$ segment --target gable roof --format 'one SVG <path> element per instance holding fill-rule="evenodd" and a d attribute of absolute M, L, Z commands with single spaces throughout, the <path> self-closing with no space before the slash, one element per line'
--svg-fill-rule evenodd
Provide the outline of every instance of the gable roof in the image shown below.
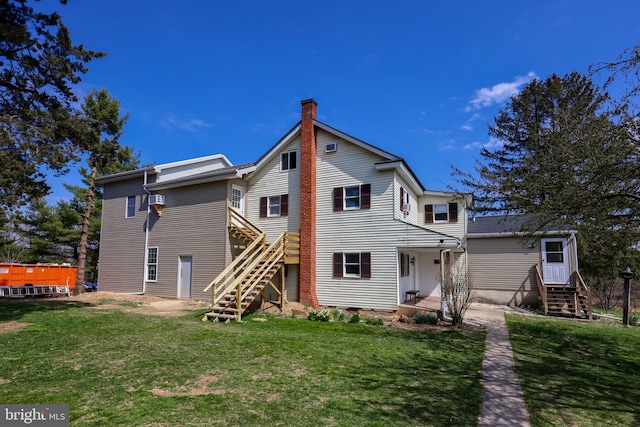
<path fill-rule="evenodd" d="M 333 127 L 314 119 L 313 122 L 314 126 L 327 132 L 337 137 L 375 154 L 383 158 L 384 160 L 375 164 L 375 168 L 379 170 L 395 169 L 414 189 L 417 193 L 422 194 L 427 190 L 403 158 L 352 136 Z M 262 155 L 255 163 L 255 167 L 252 171 L 260 169 L 265 163 L 280 151 L 280 149 L 286 145 L 300 133 L 301 129 L 301 121 L 300 121 L 292 128 L 279 140 Z"/>
<path fill-rule="evenodd" d="M 528 234 L 522 227 L 533 217 L 529 214 L 521 214 L 519 215 L 493 215 L 474 217 L 468 221 L 467 232 L 467 238 L 494 237 L 501 237 L 520 236 Z M 552 235 L 565 234 L 576 234 L 577 230 L 573 230 L 568 226 L 562 226 L 554 229 L 548 228 L 535 232 L 534 234 Z"/>

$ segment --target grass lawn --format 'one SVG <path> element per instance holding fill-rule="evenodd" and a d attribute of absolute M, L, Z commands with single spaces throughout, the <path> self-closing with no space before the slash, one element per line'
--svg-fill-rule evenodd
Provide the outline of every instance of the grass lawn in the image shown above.
<path fill-rule="evenodd" d="M 518 316 L 508 316 L 507 320 L 517 371 L 529 411 L 532 426 L 640 426 L 640 327 L 626 328 L 614 325 L 577 323 L 569 321 L 527 318 Z"/>
<path fill-rule="evenodd" d="M 204 425 L 227 426 L 346 426 L 477 425 L 482 395 L 480 382 L 485 333 L 481 331 L 403 331 L 361 324 L 312 322 L 305 319 L 269 317 L 263 323 L 247 317 L 243 323 L 221 324 L 200 321 L 202 310 L 185 317 L 175 318 L 129 314 L 116 310 L 98 310 L 71 303 L 29 300 L 19 303 L 0 302 L 0 322 L 30 322 L 30 327 L 0 335 L 0 403 L 70 404 L 71 425 L 118 426 L 191 426 Z"/>

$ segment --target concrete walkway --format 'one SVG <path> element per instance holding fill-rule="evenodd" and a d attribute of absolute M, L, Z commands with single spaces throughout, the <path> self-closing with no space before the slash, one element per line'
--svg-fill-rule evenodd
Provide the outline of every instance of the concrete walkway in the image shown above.
<path fill-rule="evenodd" d="M 503 314 L 501 319 L 494 320 L 487 324 L 486 348 L 482 368 L 483 402 L 479 420 L 479 426 L 524 426 L 530 426 L 528 412 L 524 402 L 523 394 L 515 370 L 513 355 L 506 324 Z"/>
<path fill-rule="evenodd" d="M 525 405 L 522 391 L 515 370 L 512 348 L 509 339 L 508 331 L 504 317 L 505 313 L 523 314 L 521 312 L 504 305 L 477 303 L 472 303 L 465 314 L 465 320 L 485 326 L 487 330 L 486 346 L 482 369 L 483 402 L 479 419 L 479 426 L 483 427 L 504 426 L 516 426 L 529 427 L 530 423 L 527 409 Z M 415 307 L 434 311 L 440 309 L 439 301 L 432 299 L 424 299 L 415 303 Z"/>

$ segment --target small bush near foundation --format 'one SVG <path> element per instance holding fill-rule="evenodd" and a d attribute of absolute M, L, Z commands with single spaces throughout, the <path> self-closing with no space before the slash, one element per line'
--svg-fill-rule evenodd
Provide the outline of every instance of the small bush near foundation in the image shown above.
<path fill-rule="evenodd" d="M 416 324 L 430 324 L 435 325 L 438 323 L 438 319 L 436 314 L 434 313 L 429 313 L 421 315 L 416 315 L 414 316 L 414 320 Z"/>
<path fill-rule="evenodd" d="M 332 315 L 328 310 L 313 310 L 308 313 L 308 320 L 316 321 L 327 322 L 331 321 Z"/>
<path fill-rule="evenodd" d="M 357 313 L 353 314 L 349 317 L 349 323 L 359 323 L 361 320 L 361 316 Z"/>
<path fill-rule="evenodd" d="M 383 325 L 384 323 L 383 319 L 379 318 L 368 318 L 364 319 L 365 324 L 370 325 Z"/>
<path fill-rule="evenodd" d="M 340 322 L 344 320 L 345 318 L 345 314 L 340 310 L 337 309 L 332 312 L 332 314 L 333 320 L 336 321 Z"/>

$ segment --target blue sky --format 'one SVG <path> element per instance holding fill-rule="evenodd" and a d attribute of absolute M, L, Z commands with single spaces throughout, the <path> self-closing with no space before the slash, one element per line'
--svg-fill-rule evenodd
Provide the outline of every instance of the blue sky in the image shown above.
<path fill-rule="evenodd" d="M 65 6 L 56 6 L 76 43 L 109 53 L 106 58 L 93 61 L 76 92 L 82 97 L 89 89 L 104 87 L 121 102 L 122 111 L 130 115 L 121 142 L 141 151 L 143 163 L 159 164 L 223 152 L 234 164 L 255 161 L 300 119 L 300 100 L 313 98 L 318 101 L 318 120 L 406 159 L 427 189 L 443 190 L 451 183 L 450 164 L 470 171 L 481 147 L 496 144 L 487 135 L 487 126 L 509 97 L 533 77 L 545 78 L 552 73 L 585 72 L 590 64 L 612 60 L 625 49 L 640 43 L 640 4 L 637 0 L 487 1 L 383 1 L 369 0 L 281 1 L 141 0 L 71 1 Z M 57 180 L 50 202 L 69 197 Z M 76 173 L 62 178 L 62 182 L 77 182 Z"/>

